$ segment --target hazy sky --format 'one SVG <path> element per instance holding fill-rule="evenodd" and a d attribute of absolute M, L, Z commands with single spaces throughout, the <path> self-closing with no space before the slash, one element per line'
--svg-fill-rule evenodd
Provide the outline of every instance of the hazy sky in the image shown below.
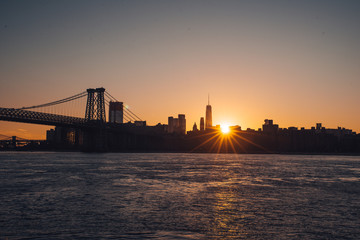
<path fill-rule="evenodd" d="M 17 107 L 40 104 L 70 96 L 90 88 L 103 87 L 119 100 L 128 103 L 134 112 L 151 125 L 168 122 L 166 117 L 180 113 L 186 114 L 188 129 L 204 115 L 208 93 L 213 110 L 213 124 L 226 123 L 237 124 L 244 128 L 260 128 L 265 118 L 271 118 L 282 127 L 296 126 L 309 128 L 321 121 L 325 127 L 334 128 L 341 126 L 360 132 L 360 1 L 333 0 L 243 1 L 150 1 L 89 1 L 13 1 L 0 0 L 0 107 Z M 43 130 L 50 127 L 11 123 L 0 121 L 0 133 L 7 135 L 32 136 L 44 136 Z"/>

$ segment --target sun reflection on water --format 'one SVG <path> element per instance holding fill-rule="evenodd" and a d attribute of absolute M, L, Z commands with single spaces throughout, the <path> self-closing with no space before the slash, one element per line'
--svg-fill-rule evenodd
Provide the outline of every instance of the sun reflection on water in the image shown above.
<path fill-rule="evenodd" d="M 243 223 L 242 218 L 246 217 L 243 213 L 245 208 L 240 204 L 236 191 L 230 187 L 226 183 L 225 186 L 218 188 L 219 192 L 215 193 L 215 202 L 213 206 L 214 214 L 214 221 L 212 227 L 212 231 L 215 236 L 219 236 L 229 238 L 234 238 L 232 237 L 241 238 L 245 238 L 246 234 L 246 229 Z"/>

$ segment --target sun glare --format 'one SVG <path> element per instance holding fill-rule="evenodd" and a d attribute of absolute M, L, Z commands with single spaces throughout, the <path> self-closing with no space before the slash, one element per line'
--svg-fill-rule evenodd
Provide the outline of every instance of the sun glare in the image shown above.
<path fill-rule="evenodd" d="M 221 132 L 224 134 L 226 134 L 230 132 L 230 126 L 227 124 L 222 124 L 221 126 L 220 124 Z"/>

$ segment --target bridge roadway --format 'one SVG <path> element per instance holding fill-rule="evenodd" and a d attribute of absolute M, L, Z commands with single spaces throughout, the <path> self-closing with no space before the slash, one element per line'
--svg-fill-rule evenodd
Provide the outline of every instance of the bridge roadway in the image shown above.
<path fill-rule="evenodd" d="M 73 117 L 54 114 L 44 113 L 32 111 L 18 109 L 10 108 L 0 108 L 0 120 L 28 123 L 47 125 L 68 127 L 77 128 L 91 127 L 91 123 L 86 122 L 84 118 Z"/>
<path fill-rule="evenodd" d="M 72 128 L 83 129 L 99 129 L 99 128 L 111 130 L 117 132 L 134 132 L 135 127 L 130 125 L 126 125 L 115 123 L 111 123 L 107 122 L 101 123 L 96 120 L 92 120 L 88 121 L 84 118 L 75 117 L 53 114 L 25 110 L 10 108 L 0 108 L 0 120 L 17 122 L 37 124 Z"/>
<path fill-rule="evenodd" d="M 108 123 L 97 120 L 92 120 L 88 121 L 84 118 L 73 117 L 39 112 L 18 109 L 10 108 L 0 108 L 0 120 L 18 122 L 56 126 L 75 129 L 81 129 L 74 134 L 80 134 L 77 138 L 81 135 L 83 140 L 83 141 L 79 147 L 84 151 L 92 151 L 103 152 L 108 150 L 108 142 L 115 144 L 123 144 L 123 138 L 127 142 L 131 141 L 134 142 L 136 138 L 135 135 L 141 133 L 141 135 L 149 133 L 142 128 L 138 129 L 136 126 L 124 124 Z"/>

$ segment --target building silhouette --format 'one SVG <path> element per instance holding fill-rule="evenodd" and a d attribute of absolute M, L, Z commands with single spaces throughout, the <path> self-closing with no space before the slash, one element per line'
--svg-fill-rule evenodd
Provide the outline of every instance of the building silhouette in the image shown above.
<path fill-rule="evenodd" d="M 174 131 L 174 118 L 171 116 L 169 116 L 168 119 L 168 133 L 173 133 Z"/>
<path fill-rule="evenodd" d="M 194 132 L 197 132 L 198 130 L 196 122 L 194 122 L 193 129 Z"/>
<path fill-rule="evenodd" d="M 204 117 L 201 117 L 200 120 L 200 131 L 204 131 L 205 129 L 204 121 Z"/>
<path fill-rule="evenodd" d="M 178 118 L 171 117 L 173 116 L 168 117 L 168 133 L 172 134 L 173 133 L 182 134 L 186 134 L 186 123 L 185 114 L 178 114 Z"/>
<path fill-rule="evenodd" d="M 262 127 L 263 127 L 263 132 L 266 133 L 276 133 L 278 131 L 279 127 L 277 124 L 274 124 L 272 119 L 266 119 L 265 118 L 264 123 Z"/>
<path fill-rule="evenodd" d="M 123 123 L 123 102 L 112 102 L 112 100 L 109 104 L 109 122 L 114 123 Z"/>
<path fill-rule="evenodd" d="M 182 134 L 186 134 L 186 123 L 185 114 L 180 114 L 178 115 L 179 123 L 179 133 Z"/>
<path fill-rule="evenodd" d="M 210 104 L 209 103 L 209 97 L 208 100 L 208 105 L 206 107 L 206 121 L 205 128 L 208 129 L 212 127 L 212 109 Z"/>

